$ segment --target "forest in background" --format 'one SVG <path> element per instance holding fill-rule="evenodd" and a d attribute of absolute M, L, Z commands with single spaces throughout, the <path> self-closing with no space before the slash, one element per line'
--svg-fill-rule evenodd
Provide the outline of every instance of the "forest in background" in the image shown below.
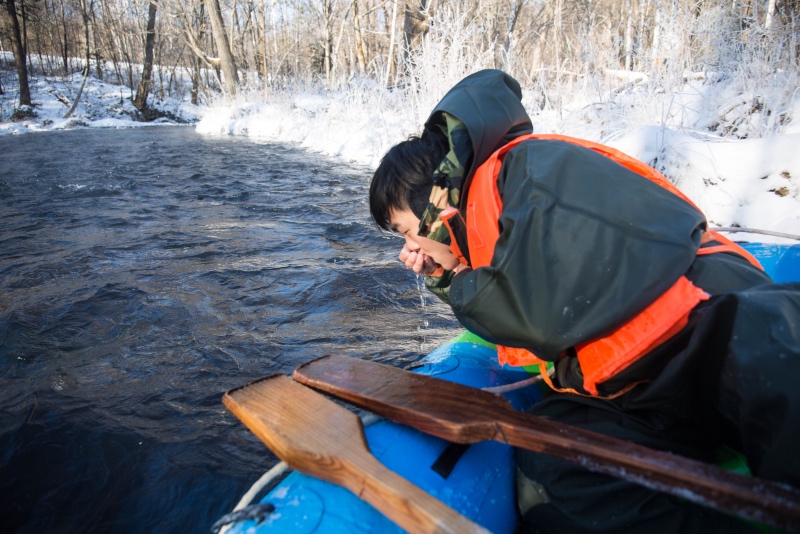
<path fill-rule="evenodd" d="M 737 118 L 707 128 L 723 136 L 760 136 L 778 131 L 791 117 L 791 102 L 800 87 L 800 0 L 194 0 L 0 0 L 0 49 L 13 52 L 14 61 L 2 60 L 4 68 L 16 70 L 19 87 L 0 86 L 0 91 L 18 90 L 21 115 L 32 112 L 27 80 L 33 74 L 55 77 L 90 76 L 129 87 L 132 103 L 148 118 L 148 98 L 179 98 L 203 105 L 257 91 L 266 102 L 275 95 L 313 86 L 325 91 L 370 89 L 400 93 L 423 116 L 444 92 L 465 74 L 480 68 L 501 68 L 516 77 L 527 91 L 527 105 L 534 110 L 559 110 L 581 94 L 588 107 L 620 106 L 616 96 L 630 91 L 666 98 L 689 80 L 735 85 L 717 105 L 717 115 Z M 625 99 L 626 107 L 637 100 Z"/>

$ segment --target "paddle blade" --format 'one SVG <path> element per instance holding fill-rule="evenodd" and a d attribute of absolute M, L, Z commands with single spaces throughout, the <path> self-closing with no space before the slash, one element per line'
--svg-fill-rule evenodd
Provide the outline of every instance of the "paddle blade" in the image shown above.
<path fill-rule="evenodd" d="M 343 467 L 339 460 L 350 457 L 354 451 L 368 452 L 360 417 L 284 375 L 273 375 L 227 392 L 223 398 L 223 403 L 233 413 L 281 459 L 294 469 L 343 486 Z M 327 463 L 321 467 L 320 462 Z"/>
<path fill-rule="evenodd" d="M 484 529 L 384 466 L 369 452 L 360 418 L 356 415 L 319 394 L 283 375 L 273 375 L 228 392 L 223 397 L 223 403 L 280 458 L 292 467 L 308 475 L 345 487 L 373 506 L 402 528 L 413 533 L 488 533 Z"/>

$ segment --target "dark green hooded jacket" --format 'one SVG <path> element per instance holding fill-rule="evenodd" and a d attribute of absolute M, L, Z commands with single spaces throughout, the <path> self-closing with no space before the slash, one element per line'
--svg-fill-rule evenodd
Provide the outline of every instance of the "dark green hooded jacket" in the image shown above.
<path fill-rule="evenodd" d="M 545 360 L 554 360 L 575 345 L 607 334 L 636 315 L 684 275 L 712 295 L 769 282 L 769 278 L 736 255 L 727 253 L 696 257 L 701 235 L 706 228 L 705 218 L 696 208 L 656 184 L 592 150 L 563 141 L 529 140 L 508 151 L 498 177 L 498 188 L 504 206 L 499 221 L 500 234 L 490 266 L 459 274 L 452 279 L 448 299 L 456 316 L 465 327 L 488 340 L 506 346 L 526 348 Z M 445 111 L 464 124 L 469 137 L 459 140 L 465 170 L 460 201 L 463 207 L 474 171 L 496 150 L 518 136 L 531 131 L 531 122 L 521 103 L 521 90 L 515 80 L 499 70 L 484 70 L 463 79 L 438 103 L 425 126 L 433 130 Z M 577 375 L 573 384 L 578 386 L 583 382 Z"/>
<path fill-rule="evenodd" d="M 547 407 L 570 405 L 570 414 L 582 400 L 619 411 L 623 431 L 634 421 L 648 432 L 673 443 L 663 448 L 705 459 L 722 442 L 744 453 L 754 474 L 800 487 L 800 397 L 795 381 L 800 374 L 800 284 L 772 284 L 768 276 L 737 254 L 727 252 L 696 256 L 707 221 L 697 209 L 659 186 L 594 151 L 563 141 L 527 140 L 507 152 L 496 182 L 504 205 L 498 222 L 500 233 L 490 265 L 452 276 L 448 299 L 457 317 L 468 329 L 497 344 L 528 349 L 545 359 L 556 360 L 556 383 L 581 390 L 583 378 L 572 346 L 607 334 L 636 315 L 683 275 L 712 296 L 694 308 L 686 328 L 598 387 L 601 396 L 613 393 L 631 382 L 645 382 L 611 401 L 556 394 L 536 406 L 544 416 L 562 417 Z M 470 75 L 454 87 L 437 106 L 425 126 L 432 132 L 442 131 L 442 113 L 448 113 L 447 136 L 462 168 L 449 184 L 458 184 L 462 217 L 472 175 L 492 152 L 531 128 L 516 80 L 499 71 L 489 70 Z M 567 501 L 591 495 L 579 481 Z M 614 426 L 595 429 L 628 439 Z M 568 420 L 577 425 L 583 416 L 579 414 Z"/>

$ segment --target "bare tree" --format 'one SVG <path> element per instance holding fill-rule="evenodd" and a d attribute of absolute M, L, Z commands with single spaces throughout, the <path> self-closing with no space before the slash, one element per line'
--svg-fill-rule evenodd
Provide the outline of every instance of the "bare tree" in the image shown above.
<path fill-rule="evenodd" d="M 322 58 L 326 84 L 330 83 L 332 63 L 332 33 L 333 15 L 335 4 L 335 0 L 322 0 L 322 20 L 323 36 L 322 41 L 323 53 Z"/>
<path fill-rule="evenodd" d="M 361 24 L 359 12 L 359 0 L 352 0 L 353 18 L 353 27 L 357 62 L 359 74 L 364 75 L 366 71 L 366 55 L 364 51 L 364 41 L 361 29 Z"/>
<path fill-rule="evenodd" d="M 213 36 L 220 56 L 220 63 L 225 79 L 225 86 L 226 92 L 230 95 L 236 95 L 239 80 L 236 65 L 230 46 L 229 41 L 224 25 L 219 0 L 204 0 L 208 11 L 211 22 Z"/>
<path fill-rule="evenodd" d="M 93 42 L 94 48 L 95 68 L 96 76 L 99 80 L 103 80 L 104 75 L 103 56 L 101 52 L 100 43 L 98 39 L 98 24 L 95 9 L 91 9 L 91 19 Z"/>
<path fill-rule="evenodd" d="M 157 5 L 154 1 L 150 1 L 148 8 L 148 17 L 144 51 L 144 60 L 142 76 L 133 103 L 136 108 L 148 119 L 150 115 L 147 104 L 147 99 L 152 83 L 153 55 L 156 34 L 155 30 L 157 9 Z"/>
<path fill-rule="evenodd" d="M 391 78 L 392 68 L 395 62 L 394 59 L 395 35 L 395 30 L 397 14 L 397 4 L 398 0 L 391 0 L 392 8 L 389 49 L 387 57 L 387 61 L 384 84 L 388 86 Z"/>
<path fill-rule="evenodd" d="M 90 55 L 89 22 L 90 18 L 88 12 L 91 5 L 87 6 L 86 0 L 80 0 L 80 4 L 83 22 L 85 47 L 85 62 L 82 81 L 76 96 L 70 108 L 65 115 L 65 118 L 69 118 L 76 108 L 81 96 L 90 71 Z"/>
<path fill-rule="evenodd" d="M 406 49 L 417 46 L 427 30 L 430 23 L 431 8 L 435 0 L 404 0 L 404 38 Z"/>
<path fill-rule="evenodd" d="M 69 21 L 65 4 L 65 0 L 60 0 L 61 18 L 62 47 L 61 51 L 63 63 L 64 75 L 68 75 L 70 73 L 69 62 L 69 34 L 68 25 Z"/>
<path fill-rule="evenodd" d="M 633 8 L 630 0 L 625 0 L 625 8 L 626 18 L 624 44 L 624 67 L 626 71 L 630 71 L 632 67 L 633 39 Z"/>
<path fill-rule="evenodd" d="M 20 106 L 30 106 L 32 103 L 28 77 L 27 60 L 26 50 L 22 36 L 19 19 L 17 15 L 17 8 L 15 0 L 2 0 L 4 5 L 10 27 L 11 39 L 11 43 L 14 56 L 16 69 L 19 81 L 19 102 Z"/>
<path fill-rule="evenodd" d="M 765 29 L 770 29 L 772 26 L 776 11 L 776 0 L 768 0 L 768 4 L 766 12 L 766 16 L 764 25 Z"/>

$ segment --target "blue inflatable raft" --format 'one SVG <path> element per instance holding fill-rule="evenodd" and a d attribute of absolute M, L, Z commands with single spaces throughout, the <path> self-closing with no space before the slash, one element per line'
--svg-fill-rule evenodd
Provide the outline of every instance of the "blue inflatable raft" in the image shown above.
<path fill-rule="evenodd" d="M 467 446 L 452 444 L 398 424 L 382 419 L 366 426 L 365 433 L 371 451 L 385 465 L 477 523 L 497 534 L 514 532 L 517 521 L 513 452 L 511 447 L 495 442 L 483 442 Z M 382 533 L 403 531 L 380 513 L 344 488 L 293 471 L 265 495 L 260 503 L 269 503 L 268 512 L 257 519 L 246 519 L 235 523 L 226 531 L 231 534 L 302 533 Z M 527 380 L 530 376 L 524 369 L 499 366 L 495 349 L 492 345 L 466 332 L 428 355 L 414 371 L 479 388 L 496 387 Z M 760 261 L 775 282 L 800 281 L 800 245 L 745 243 L 745 247 Z M 524 409 L 542 398 L 537 384 L 503 393 L 517 409 Z"/>

